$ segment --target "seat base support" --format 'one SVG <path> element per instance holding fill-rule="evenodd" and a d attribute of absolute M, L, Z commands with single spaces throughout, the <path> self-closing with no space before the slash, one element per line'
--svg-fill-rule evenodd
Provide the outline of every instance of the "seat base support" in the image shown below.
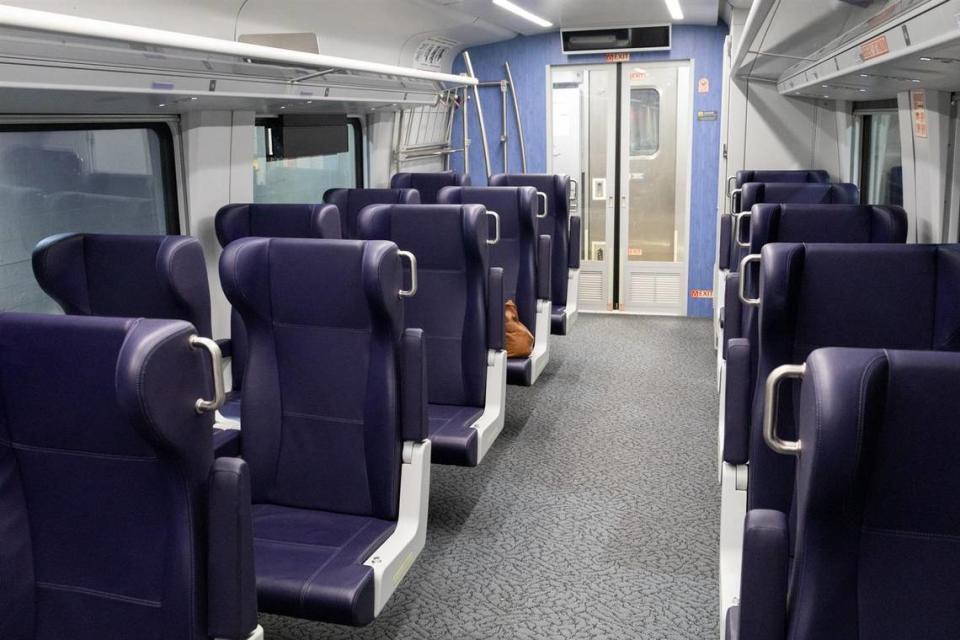
<path fill-rule="evenodd" d="M 478 441 L 477 464 L 481 462 L 488 451 L 503 429 L 505 418 L 506 376 L 506 367 L 507 355 L 505 350 L 496 351 L 488 350 L 488 363 L 486 375 L 486 390 L 484 410 L 473 427 L 477 431 Z"/>
<path fill-rule="evenodd" d="M 746 509 L 748 470 L 747 465 L 734 465 L 724 462 L 722 466 L 721 495 L 720 566 L 719 568 L 720 584 L 720 622 L 721 636 L 725 634 L 727 609 L 739 603 L 739 596 L 743 543 L 743 532 Z"/>

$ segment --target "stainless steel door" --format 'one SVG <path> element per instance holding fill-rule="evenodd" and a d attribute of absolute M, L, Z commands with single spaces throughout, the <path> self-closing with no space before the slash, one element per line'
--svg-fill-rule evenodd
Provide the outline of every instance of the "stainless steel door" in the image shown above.
<path fill-rule="evenodd" d="M 690 67 L 688 62 L 664 62 L 643 64 L 624 64 L 622 68 L 621 115 L 620 292 L 621 309 L 636 312 L 682 315 L 686 313 L 686 300 L 690 131 L 692 117 Z"/>

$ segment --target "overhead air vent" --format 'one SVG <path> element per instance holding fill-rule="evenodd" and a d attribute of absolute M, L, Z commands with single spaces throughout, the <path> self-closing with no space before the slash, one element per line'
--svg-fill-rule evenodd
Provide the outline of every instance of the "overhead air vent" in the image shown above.
<path fill-rule="evenodd" d="M 600 29 L 561 30 L 563 54 L 578 54 L 669 50 L 671 46 L 672 29 L 670 24 L 651 26 L 623 27 Z"/>

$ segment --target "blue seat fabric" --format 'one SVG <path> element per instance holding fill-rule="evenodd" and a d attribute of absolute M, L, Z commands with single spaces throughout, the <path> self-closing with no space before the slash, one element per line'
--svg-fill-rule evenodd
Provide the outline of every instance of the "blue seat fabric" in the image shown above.
<path fill-rule="evenodd" d="M 536 336 L 537 292 L 537 237 L 535 227 L 537 201 L 536 190 L 532 187 L 464 187 L 442 189 L 438 198 L 441 204 L 481 204 L 489 211 L 497 212 L 500 217 L 501 230 L 500 241 L 489 248 L 490 264 L 503 268 L 503 287 L 505 299 L 516 301 L 520 321 Z M 529 385 L 532 378 L 532 360 L 528 358 L 508 358 L 507 367 L 508 382 L 512 384 Z"/>
<path fill-rule="evenodd" d="M 337 239 L 341 237 L 341 224 L 339 211 L 335 205 L 325 204 L 269 204 L 236 203 L 223 206 L 215 215 L 215 230 L 220 247 L 224 247 L 236 240 L 249 237 Z M 238 312 L 231 310 L 231 332 L 232 348 L 231 359 L 232 389 L 221 412 L 226 417 L 239 420 L 241 409 L 241 392 L 247 355 L 247 337 Z"/>
<path fill-rule="evenodd" d="M 473 466 L 477 464 L 479 442 L 472 426 L 485 405 L 488 344 L 489 261 L 487 240 L 491 232 L 486 210 L 479 205 L 379 205 L 365 209 L 359 219 L 358 232 L 361 239 L 394 241 L 400 249 L 413 253 L 417 258 L 418 289 L 416 295 L 404 300 L 405 325 L 423 329 L 427 358 L 430 438 L 433 462 Z"/>
<path fill-rule="evenodd" d="M 421 197 L 417 190 L 409 188 L 374 189 L 350 188 L 329 189 L 324 195 L 324 201 L 337 207 L 340 213 L 340 219 L 341 237 L 345 239 L 358 239 L 357 223 L 360 212 L 366 207 L 377 204 L 420 204 Z"/>
<path fill-rule="evenodd" d="M 208 523 L 207 481 L 213 469 L 212 414 L 197 414 L 193 401 L 213 395 L 209 356 L 188 344 L 196 328 L 182 321 L 6 313 L 0 316 L 0 393 L 3 409 L 0 431 L 0 624 L 6 639 L 35 640 L 149 637 L 159 640 L 199 639 L 221 634 L 234 638 L 250 633 L 257 623 L 251 571 L 248 592 L 243 596 L 243 549 L 233 546 L 231 563 L 207 563 L 207 529 L 226 533 L 226 519 Z M 205 592 L 207 583 L 232 583 L 234 600 Z M 243 539 L 237 510 L 228 518 L 237 542 Z M 248 566 L 252 568 L 252 548 L 247 545 Z M 217 504 L 225 518 L 228 510 Z"/>
<path fill-rule="evenodd" d="M 758 338 L 759 350 L 749 444 L 750 473 L 748 507 L 790 512 L 794 485 L 794 459 L 772 452 L 762 438 L 763 386 L 770 372 L 779 365 L 803 363 L 811 352 L 820 347 L 883 347 L 898 349 L 953 351 L 960 349 L 960 299 L 955 295 L 960 285 L 960 247 L 952 245 L 843 244 L 813 244 L 772 243 L 762 249 Z M 783 383 L 779 408 L 779 434 L 788 439 L 796 434 L 795 394 L 798 384 Z"/>
<path fill-rule="evenodd" d="M 440 190 L 446 187 L 459 187 L 471 185 L 470 175 L 461 174 L 451 171 L 444 172 L 398 173 L 392 176 L 390 186 L 394 189 L 417 189 L 422 204 L 437 204 L 441 202 L 438 198 Z"/>
<path fill-rule="evenodd" d="M 542 174 L 498 174 L 490 177 L 489 182 L 490 186 L 534 187 L 538 191 L 547 194 L 547 217 L 538 219 L 538 234 L 550 235 L 552 242 L 551 298 L 552 303 L 551 318 L 551 333 L 564 336 L 567 332 L 565 310 L 568 298 L 568 272 L 571 267 L 571 254 L 579 255 L 579 236 L 576 237 L 576 244 L 571 244 L 570 221 L 570 178 L 566 175 Z"/>
<path fill-rule="evenodd" d="M 907 217 L 903 208 L 888 206 L 854 205 L 755 204 L 751 214 L 750 253 L 759 254 L 765 244 L 773 242 L 867 243 L 905 243 L 907 231 Z M 724 459 L 733 464 L 744 464 L 748 458 L 748 436 L 757 354 L 757 307 L 742 305 L 738 295 L 740 277 L 748 279 L 746 290 L 751 297 L 755 296 L 757 273 L 754 267 L 744 274 L 732 273 L 727 275 L 724 299 L 724 354 L 729 351 L 730 341 L 738 339 L 735 356 L 727 361 L 726 434 L 724 441 Z"/>
<path fill-rule="evenodd" d="M 403 434 L 400 403 L 401 344 L 404 339 L 402 289 L 403 271 L 396 245 L 391 242 L 254 238 L 235 241 L 226 248 L 220 262 L 221 278 L 227 297 L 240 314 L 248 333 L 249 357 L 242 402 L 242 452 L 251 472 L 258 598 L 261 611 L 361 626 L 373 620 L 373 569 L 360 564 L 364 555 L 388 535 L 398 516 L 399 486 Z"/>

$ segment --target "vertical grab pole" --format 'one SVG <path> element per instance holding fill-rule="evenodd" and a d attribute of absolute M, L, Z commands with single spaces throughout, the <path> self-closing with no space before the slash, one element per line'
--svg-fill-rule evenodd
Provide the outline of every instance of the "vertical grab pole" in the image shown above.
<path fill-rule="evenodd" d="M 469 115 L 468 102 L 469 98 L 468 91 L 465 86 L 463 89 L 462 112 L 463 146 L 463 160 L 464 174 L 468 176 L 470 172 L 469 165 L 469 150 L 470 146 L 468 116 Z"/>
<path fill-rule="evenodd" d="M 512 96 L 515 115 L 517 124 L 522 173 L 527 173 L 527 159 L 523 129 L 520 113 L 519 104 L 514 82 L 508 61 L 504 63 L 505 69 Z"/>
<path fill-rule="evenodd" d="M 479 91 L 479 87 L 473 84 L 473 95 L 475 100 L 481 138 L 485 168 L 487 179 L 491 175 L 490 168 L 490 159 L 488 143 L 483 114 Z M 476 79 L 476 77 L 468 51 L 464 51 L 463 56 L 469 77 Z"/>
<path fill-rule="evenodd" d="M 500 82 L 501 100 L 501 119 L 502 133 L 500 139 L 502 148 L 503 162 L 503 173 L 509 173 L 508 164 L 508 145 L 507 122 L 507 87 L 508 83 L 505 79 Z"/>

